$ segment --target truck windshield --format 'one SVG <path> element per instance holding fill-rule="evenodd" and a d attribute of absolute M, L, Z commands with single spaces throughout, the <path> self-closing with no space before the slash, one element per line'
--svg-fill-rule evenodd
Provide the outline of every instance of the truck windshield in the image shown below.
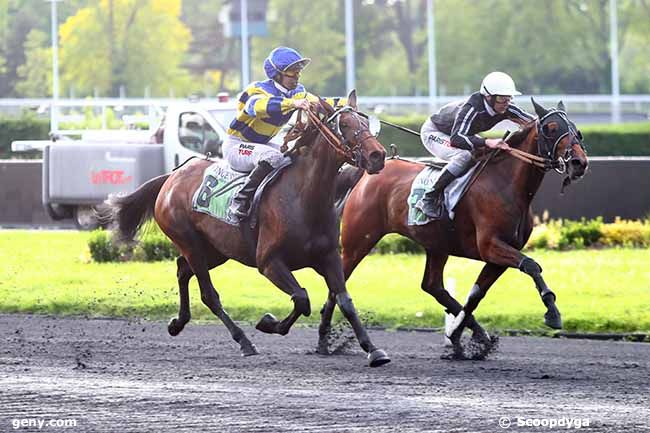
<path fill-rule="evenodd" d="M 237 112 L 233 109 L 226 110 L 222 109 L 216 110 L 209 110 L 210 115 L 226 130 L 231 122 L 234 118 Z"/>

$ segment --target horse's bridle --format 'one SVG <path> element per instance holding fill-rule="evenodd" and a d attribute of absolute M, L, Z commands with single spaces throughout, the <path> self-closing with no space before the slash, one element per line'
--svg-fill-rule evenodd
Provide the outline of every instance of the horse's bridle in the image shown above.
<path fill-rule="evenodd" d="M 565 112 L 560 110 L 551 109 L 550 111 L 537 121 L 537 145 L 538 149 L 537 154 L 533 154 L 514 148 L 508 149 L 509 154 L 521 160 L 545 171 L 553 169 L 561 174 L 566 173 L 567 162 L 576 155 L 574 155 L 573 145 L 578 144 L 584 151 L 584 146 L 582 142 L 582 135 L 568 118 Z M 545 133 L 544 129 L 545 123 L 551 116 L 556 116 L 562 121 L 563 127 L 555 138 Z M 573 136 L 572 141 L 563 155 L 555 158 L 557 147 L 561 140 L 572 132 Z"/>
<path fill-rule="evenodd" d="M 354 108 L 348 105 L 345 105 L 337 110 L 325 120 L 326 123 L 339 139 L 341 146 L 346 153 L 350 157 L 348 163 L 355 165 L 360 161 L 362 145 L 367 139 L 374 138 L 367 125 L 363 125 L 357 112 Z M 340 115 L 345 112 L 349 112 L 353 113 L 354 117 L 357 121 L 358 128 L 355 130 L 352 136 L 352 140 L 348 140 L 343 134 L 340 127 Z M 365 136 L 362 135 L 365 131 Z"/>
<path fill-rule="evenodd" d="M 538 150 L 538 154 L 550 162 L 550 167 L 554 169 L 561 174 L 566 173 L 566 168 L 569 161 L 575 156 L 573 146 L 577 144 L 584 150 L 583 139 L 582 134 L 568 118 L 566 112 L 561 110 L 550 109 L 550 111 L 540 119 L 537 124 L 537 130 L 538 134 L 537 138 Z M 557 117 L 562 122 L 558 122 L 560 129 L 556 138 L 546 134 L 544 129 L 545 121 L 553 116 Z M 559 142 L 572 133 L 572 140 L 563 155 L 554 158 Z"/>
<path fill-rule="evenodd" d="M 318 114 L 310 109 L 306 112 L 309 119 L 316 127 L 325 140 L 344 161 L 356 167 L 361 159 L 361 154 L 362 144 L 368 139 L 375 136 L 366 128 L 364 129 L 362 123 L 358 120 L 357 111 L 352 107 L 347 105 L 338 109 L 331 115 L 323 121 Z M 340 129 L 340 115 L 345 112 L 350 112 L 354 113 L 357 120 L 359 128 L 353 134 L 353 139 L 349 140 L 345 138 Z M 299 119 L 298 123 L 292 129 L 285 138 L 284 146 L 286 147 L 288 142 L 300 136 L 304 131 L 305 126 Z M 285 155 L 295 152 L 297 148 L 293 147 L 292 149 L 286 151 Z M 368 135 L 362 136 L 364 131 Z"/>

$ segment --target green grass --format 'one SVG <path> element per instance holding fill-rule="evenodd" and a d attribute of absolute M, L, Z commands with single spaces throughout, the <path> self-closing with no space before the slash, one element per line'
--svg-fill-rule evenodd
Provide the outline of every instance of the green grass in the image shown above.
<path fill-rule="evenodd" d="M 137 316 L 158 319 L 176 315 L 178 302 L 175 262 L 102 264 L 91 263 L 86 244 L 88 233 L 68 232 L 0 231 L 0 311 L 109 316 Z M 609 249 L 565 252 L 534 251 L 529 254 L 542 265 L 547 283 L 557 294 L 567 331 L 616 332 L 650 331 L 650 249 Z M 385 256 L 375 255 L 365 259 L 351 277 L 348 287 L 358 309 L 369 323 L 388 326 L 439 327 L 443 322 L 443 310 L 436 301 L 419 289 L 424 263 L 424 256 L 404 255 Z M 292 305 L 289 297 L 276 288 L 255 270 L 233 262 L 229 262 L 210 273 L 225 306 L 235 320 L 256 322 L 267 310 L 281 317 L 287 314 Z M 492 288 L 477 311 L 477 318 L 489 328 L 542 330 L 544 308 L 530 278 L 516 270 L 508 270 Z M 480 262 L 451 258 L 446 268 L 446 277 L 456 279 L 457 298 L 464 300 L 482 266 Z M 313 312 L 311 317 L 300 319 L 299 323 L 317 324 L 319 310 L 326 297 L 326 288 L 321 278 L 312 270 L 301 270 L 295 275 L 310 294 Z M 201 302 L 197 285 L 194 278 L 190 286 L 193 319 L 216 320 Z"/>

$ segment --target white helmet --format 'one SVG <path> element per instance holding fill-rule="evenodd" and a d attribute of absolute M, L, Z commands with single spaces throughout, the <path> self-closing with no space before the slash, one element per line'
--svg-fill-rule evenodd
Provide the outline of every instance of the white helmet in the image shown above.
<path fill-rule="evenodd" d="M 508 74 L 496 71 L 497 72 L 492 72 L 485 76 L 481 84 L 480 93 L 486 96 L 494 95 L 513 96 L 521 95 L 521 93 L 516 90 L 514 81 Z"/>

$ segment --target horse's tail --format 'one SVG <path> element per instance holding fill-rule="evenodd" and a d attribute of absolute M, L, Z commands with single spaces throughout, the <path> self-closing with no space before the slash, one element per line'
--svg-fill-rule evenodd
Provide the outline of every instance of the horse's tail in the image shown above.
<path fill-rule="evenodd" d="M 112 195 L 106 200 L 105 204 L 100 211 L 100 218 L 106 221 L 113 223 L 113 232 L 119 242 L 132 242 L 141 226 L 153 216 L 154 209 L 157 197 L 163 185 L 171 174 L 164 174 L 147 181 L 131 194 L 125 195 Z"/>
<path fill-rule="evenodd" d="M 352 190 L 363 176 L 364 170 L 360 168 L 352 166 L 347 166 L 338 173 L 336 180 L 335 207 L 336 208 L 337 216 L 340 220 L 346 202 Z"/>

